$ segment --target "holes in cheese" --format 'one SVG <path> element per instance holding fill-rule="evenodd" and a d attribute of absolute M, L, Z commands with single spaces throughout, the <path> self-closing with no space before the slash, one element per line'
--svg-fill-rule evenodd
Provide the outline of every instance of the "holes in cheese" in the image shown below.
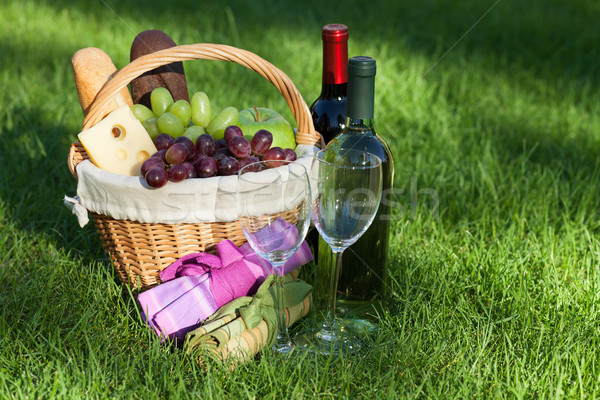
<path fill-rule="evenodd" d="M 117 140 L 122 140 L 124 139 L 126 135 L 126 129 L 119 125 L 116 125 L 112 127 L 112 131 L 113 137 Z"/>
<path fill-rule="evenodd" d="M 137 176 L 141 175 L 140 169 L 143 162 L 157 151 L 154 143 L 141 123 L 133 114 L 129 106 L 125 105 L 115 110 L 94 126 L 78 134 L 80 141 L 93 163 L 100 168 L 106 171 L 124 175 Z"/>
<path fill-rule="evenodd" d="M 146 160 L 150 157 L 150 155 L 147 151 L 141 150 L 143 151 L 138 152 L 137 158 L 139 162 L 143 163 Z"/>

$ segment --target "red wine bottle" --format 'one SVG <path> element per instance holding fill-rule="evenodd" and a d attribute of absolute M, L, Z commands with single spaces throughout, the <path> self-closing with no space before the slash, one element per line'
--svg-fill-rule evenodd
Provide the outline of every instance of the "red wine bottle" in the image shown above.
<path fill-rule="evenodd" d="M 374 221 L 364 234 L 352 245 L 344 251 L 339 276 L 336 308 L 340 315 L 358 319 L 363 319 L 374 315 L 373 311 L 384 299 L 385 295 L 388 258 L 391 211 L 390 201 L 385 200 L 393 186 L 394 161 L 388 145 L 374 130 L 374 95 L 376 68 L 376 61 L 370 57 L 358 56 L 350 58 L 348 65 L 348 96 L 345 127 L 342 132 L 331 140 L 326 146 L 341 154 L 347 149 L 360 149 L 377 155 L 382 161 L 383 183 L 382 188 L 384 195 Z M 330 256 L 331 250 L 322 237 L 319 243 L 319 262 L 317 276 L 317 286 L 333 267 L 334 259 Z"/>
<path fill-rule="evenodd" d="M 346 120 L 347 86 L 348 40 L 348 27 L 342 24 L 329 24 L 322 27 L 322 49 L 323 53 L 322 82 L 321 92 L 319 96 L 310 107 L 310 111 L 315 128 L 323 137 L 326 144 L 343 130 Z M 318 249 L 319 235 L 317 231 L 313 226 L 307 236 L 307 241 L 313 249 L 314 262 L 318 264 Z"/>
<path fill-rule="evenodd" d="M 315 128 L 323 137 L 326 144 L 335 136 L 341 132 L 345 125 L 346 118 L 347 84 L 348 42 L 348 28 L 341 24 L 329 24 L 322 27 L 323 59 L 322 86 L 320 95 L 311 105 L 310 110 Z"/>

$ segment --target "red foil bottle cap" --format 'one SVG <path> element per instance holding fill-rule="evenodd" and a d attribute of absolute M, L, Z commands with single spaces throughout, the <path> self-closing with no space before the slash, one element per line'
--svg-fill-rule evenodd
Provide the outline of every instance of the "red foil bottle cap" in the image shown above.
<path fill-rule="evenodd" d="M 342 42 L 348 40 L 348 26 L 341 24 L 328 24 L 323 27 L 322 32 L 322 39 L 327 42 Z"/>
<path fill-rule="evenodd" d="M 324 26 L 322 30 L 323 52 L 323 82 L 329 84 L 342 84 L 347 82 L 347 73 L 348 51 L 347 43 L 348 39 L 348 27 L 342 24 L 329 24 Z"/>

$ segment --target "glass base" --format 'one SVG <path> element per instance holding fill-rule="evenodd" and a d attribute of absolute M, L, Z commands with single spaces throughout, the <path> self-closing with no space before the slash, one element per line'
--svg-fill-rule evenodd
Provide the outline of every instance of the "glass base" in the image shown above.
<path fill-rule="evenodd" d="M 359 336 L 352 331 L 353 327 L 346 327 L 345 325 L 331 330 L 327 329 L 321 329 L 317 331 L 306 331 L 300 332 L 293 338 L 296 346 L 313 353 L 328 355 L 339 355 L 355 353 L 361 349 L 364 345 Z"/>
<path fill-rule="evenodd" d="M 379 330 L 378 319 L 379 321 L 378 315 L 382 310 L 380 302 L 358 301 L 338 300 L 336 311 L 336 319 L 342 323 L 346 329 L 361 337 L 365 337 L 375 333 Z"/>
<path fill-rule="evenodd" d="M 288 354 L 292 352 L 295 348 L 296 347 L 292 341 L 281 340 L 277 339 L 279 340 L 272 346 L 272 350 L 281 354 Z"/>

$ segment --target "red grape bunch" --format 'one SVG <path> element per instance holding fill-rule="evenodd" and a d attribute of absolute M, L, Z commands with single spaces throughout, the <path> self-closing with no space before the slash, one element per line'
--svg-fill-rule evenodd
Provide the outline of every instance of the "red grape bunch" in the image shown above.
<path fill-rule="evenodd" d="M 216 176 L 224 176 L 237 174 L 240 169 L 247 165 L 261 161 L 265 161 L 266 167 L 273 168 L 281 166 L 284 160 L 295 161 L 297 156 L 294 150 L 289 148 L 271 147 L 273 140 L 272 133 L 264 129 L 257 131 L 250 141 L 244 136 L 240 127 L 235 125 L 225 127 L 224 138 L 215 140 L 210 134 L 203 134 L 197 137 L 195 143 L 189 138 L 185 136 L 180 136 L 176 138 L 164 133 L 159 134 L 153 141 L 158 151 L 142 164 L 141 172 L 147 184 L 153 188 L 159 188 L 166 185 L 168 181 L 179 182 L 189 178 L 206 178 Z M 258 164 L 255 171 L 259 171 Z"/>

